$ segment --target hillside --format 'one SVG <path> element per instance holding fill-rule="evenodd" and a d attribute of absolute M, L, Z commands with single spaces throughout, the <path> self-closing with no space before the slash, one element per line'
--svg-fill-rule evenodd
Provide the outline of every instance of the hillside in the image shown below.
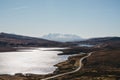
<path fill-rule="evenodd" d="M 19 35 L 13 34 L 4 33 L 0 33 L 0 46 L 3 47 L 16 47 L 20 46 L 25 47 L 51 47 L 60 46 L 64 46 L 63 43 L 58 42 L 54 41 L 52 41 L 40 38 L 31 37 Z"/>
<path fill-rule="evenodd" d="M 116 42 L 114 43 L 120 42 L 120 37 L 102 37 L 98 38 L 93 38 L 80 41 L 66 42 L 72 45 L 77 45 L 75 46 L 82 44 L 89 45 L 93 45 L 98 46 L 99 44 L 99 46 L 103 44 L 110 44 L 114 42 Z"/>

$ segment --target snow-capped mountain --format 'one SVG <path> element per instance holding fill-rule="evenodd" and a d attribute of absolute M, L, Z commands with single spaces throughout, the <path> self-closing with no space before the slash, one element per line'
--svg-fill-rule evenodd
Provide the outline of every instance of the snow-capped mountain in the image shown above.
<path fill-rule="evenodd" d="M 83 39 L 79 36 L 71 34 L 65 34 L 53 33 L 49 33 L 51 34 L 43 35 L 42 38 L 50 40 L 58 41 L 62 42 L 75 41 L 79 41 Z"/>

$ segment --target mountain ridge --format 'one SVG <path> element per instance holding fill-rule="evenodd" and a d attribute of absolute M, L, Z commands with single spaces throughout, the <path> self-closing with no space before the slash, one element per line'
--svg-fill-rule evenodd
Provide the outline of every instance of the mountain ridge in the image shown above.
<path fill-rule="evenodd" d="M 51 34 L 43 35 L 42 38 L 55 41 L 64 42 L 74 41 L 78 41 L 83 40 L 80 36 L 72 34 L 67 34 L 53 33 L 49 33 Z"/>
<path fill-rule="evenodd" d="M 13 34 L 7 33 L 2 33 L 4 32 L 0 33 L 0 46 L 5 46 L 3 47 L 8 46 L 14 46 L 12 47 L 21 46 L 28 46 L 33 47 L 31 46 L 35 47 L 33 46 L 40 47 L 41 46 L 42 47 L 46 47 L 50 46 L 48 47 L 53 46 L 53 47 L 56 46 L 61 46 L 62 44 L 62 43 L 55 41 L 48 40 L 40 38 L 26 36 Z"/>

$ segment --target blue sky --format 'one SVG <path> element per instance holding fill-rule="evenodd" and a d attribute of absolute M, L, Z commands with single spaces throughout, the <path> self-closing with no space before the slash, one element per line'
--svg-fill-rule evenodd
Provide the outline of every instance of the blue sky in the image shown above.
<path fill-rule="evenodd" d="M 80 36 L 84 38 L 96 37 L 113 36 L 120 36 L 120 0 L 0 0 L 0 32 L 4 32 L 20 34 L 25 35 L 34 36 L 38 36 L 38 37 L 45 34 L 52 33 L 72 34 L 75 34 Z"/>

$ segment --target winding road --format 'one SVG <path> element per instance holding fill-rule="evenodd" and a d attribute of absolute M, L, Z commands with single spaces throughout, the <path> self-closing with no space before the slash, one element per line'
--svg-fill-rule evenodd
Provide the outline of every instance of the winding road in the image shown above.
<path fill-rule="evenodd" d="M 55 78 L 61 76 L 69 74 L 74 73 L 80 70 L 82 66 L 82 61 L 86 58 L 90 56 L 91 56 L 92 52 L 89 52 L 91 53 L 87 53 L 89 54 L 85 56 L 80 59 L 79 66 L 76 70 L 64 73 L 63 73 L 56 75 L 46 78 L 40 80 L 47 80 Z"/>

